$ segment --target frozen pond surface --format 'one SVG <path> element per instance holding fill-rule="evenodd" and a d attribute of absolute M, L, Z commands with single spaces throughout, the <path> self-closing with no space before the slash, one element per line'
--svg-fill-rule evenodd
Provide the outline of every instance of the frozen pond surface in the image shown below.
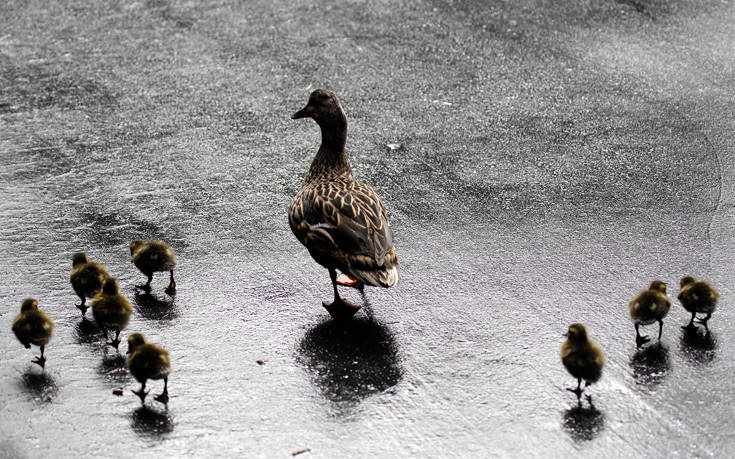
<path fill-rule="evenodd" d="M 0 5 L 0 353 L 0 456 L 221 456 L 326 457 L 569 456 L 725 457 L 735 455 L 733 273 L 735 18 L 733 2 L 650 1 L 508 2 L 442 1 L 402 2 L 172 2 L 10 1 Z M 344 328 L 332 323 L 320 303 L 331 298 L 329 278 L 289 231 L 286 212 L 319 144 L 316 124 L 289 119 L 315 87 L 329 87 L 341 97 L 349 122 L 347 150 L 357 178 L 372 185 L 383 197 L 395 231 L 402 276 L 397 288 L 346 294 L 366 307 Z M 149 398 L 145 409 L 130 390 L 139 386 L 126 372 L 122 355 L 106 347 L 93 321 L 82 321 L 68 280 L 73 252 L 83 250 L 107 266 L 135 307 L 123 339 L 136 330 L 170 350 L 173 368 L 168 411 Z M 689 274 L 712 281 L 722 293 L 708 336 L 682 333 L 689 316 L 676 301 L 665 323 L 662 345 L 637 352 L 626 303 L 653 278 L 665 280 L 674 299 L 680 277 Z M 577 408 L 557 352 L 568 323 L 583 321 L 608 355 L 602 381 L 592 387 L 596 410 Z M 132 285 L 146 280 L 129 261 L 128 243 L 135 238 L 165 239 L 177 250 L 177 296 L 165 296 L 166 274 L 155 276 L 151 295 L 138 295 Z M 18 343 L 9 328 L 23 298 L 34 296 L 57 323 L 45 372 L 30 363 L 33 354 Z"/>

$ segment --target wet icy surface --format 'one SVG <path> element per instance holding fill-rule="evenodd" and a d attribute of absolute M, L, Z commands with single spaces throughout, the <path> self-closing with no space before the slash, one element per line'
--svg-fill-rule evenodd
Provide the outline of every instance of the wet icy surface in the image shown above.
<path fill-rule="evenodd" d="M 411 2 L 192 2 L 4 2 L 0 8 L 0 304 L 0 457 L 250 454 L 271 457 L 309 456 L 564 456 L 578 451 L 591 456 L 729 456 L 735 453 L 733 414 L 733 172 L 735 11 L 732 2 L 582 1 L 568 5 L 529 0 L 510 2 L 437 1 Z M 348 153 L 357 178 L 374 186 L 384 198 L 396 235 L 402 278 L 396 289 L 345 293 L 365 306 L 351 325 L 336 326 L 320 305 L 332 295 L 327 272 L 312 261 L 288 229 L 286 213 L 319 142 L 314 122 L 289 120 L 315 87 L 330 87 L 340 95 L 349 119 Z M 93 321 L 82 321 L 68 280 L 72 254 L 80 249 L 108 267 L 135 306 L 128 333 L 141 332 L 170 351 L 173 368 L 168 411 L 149 398 L 145 409 L 130 391 L 138 385 L 125 371 L 122 355 L 106 347 Z M 680 277 L 689 274 L 713 281 L 723 295 L 707 336 L 681 332 L 689 317 L 676 302 L 664 326 L 663 344 L 637 352 L 626 303 L 653 278 L 665 280 L 674 299 Z M 592 387 L 596 409 L 577 408 L 557 353 L 567 324 L 584 322 L 609 358 L 601 382 Z M 128 241 L 137 238 L 164 239 L 177 250 L 177 296 L 166 296 L 167 275 L 156 275 L 152 295 L 138 295 L 132 286 L 145 280 L 129 261 Z M 45 373 L 29 362 L 34 354 L 17 343 L 9 328 L 23 297 L 35 297 L 57 323 Z"/>

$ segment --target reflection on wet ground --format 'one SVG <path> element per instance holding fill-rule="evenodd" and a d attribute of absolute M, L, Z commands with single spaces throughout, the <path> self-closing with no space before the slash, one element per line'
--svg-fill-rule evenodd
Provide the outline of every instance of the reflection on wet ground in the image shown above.
<path fill-rule="evenodd" d="M 638 349 L 631 357 L 630 363 L 636 383 L 649 390 L 653 389 L 662 382 L 670 370 L 671 366 L 668 348 L 659 342 L 655 344 Z"/>
<path fill-rule="evenodd" d="M 157 320 L 171 320 L 178 317 L 178 312 L 175 306 L 175 297 L 166 295 L 160 297 L 147 292 L 142 293 L 136 290 L 134 301 L 137 307 L 136 312 L 146 319 Z"/>
<path fill-rule="evenodd" d="M 103 356 L 103 357 L 97 369 L 97 373 L 102 376 L 106 380 L 114 382 L 118 384 L 123 384 L 130 381 L 130 376 L 127 370 L 126 365 L 125 357 L 113 349 L 107 349 L 107 345 Z"/>
<path fill-rule="evenodd" d="M 33 399 L 43 402 L 51 402 L 58 394 L 58 387 L 54 378 L 46 371 L 40 371 L 34 368 L 30 368 L 21 375 L 22 388 L 31 395 Z"/>
<path fill-rule="evenodd" d="M 354 405 L 370 395 L 384 391 L 396 385 L 402 377 L 402 369 L 394 336 L 386 325 L 363 317 L 358 317 L 346 323 L 328 320 L 309 329 L 301 341 L 296 360 L 307 368 L 318 388 L 327 399 L 338 404 Z"/>
<path fill-rule="evenodd" d="M 562 426 L 569 436 L 576 442 L 590 441 L 597 437 L 604 429 L 604 425 L 605 419 L 604 414 L 593 406 L 585 407 L 578 405 L 565 411 L 563 415 Z"/>
<path fill-rule="evenodd" d="M 682 333 L 680 341 L 680 350 L 689 362 L 695 365 L 707 365 L 712 363 L 715 358 L 718 345 L 716 337 L 713 333 L 704 327 L 696 327 L 694 328 L 686 328 L 682 329 Z"/>
<path fill-rule="evenodd" d="M 82 344 L 90 344 L 95 343 L 100 340 L 101 335 L 101 331 L 93 321 L 84 318 L 75 325 L 74 333 L 77 343 Z"/>
<path fill-rule="evenodd" d="M 160 438 L 166 434 L 173 432 L 174 428 L 174 423 L 171 415 L 167 407 L 163 412 L 146 406 L 141 406 L 132 412 L 131 417 L 131 426 L 133 431 L 137 434 L 143 437 L 154 438 Z"/>

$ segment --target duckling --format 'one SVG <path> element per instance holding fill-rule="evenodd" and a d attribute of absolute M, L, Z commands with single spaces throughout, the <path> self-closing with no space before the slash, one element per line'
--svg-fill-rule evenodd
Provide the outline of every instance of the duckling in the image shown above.
<path fill-rule="evenodd" d="M 642 336 L 639 331 L 639 325 L 648 325 L 656 321 L 659 323 L 659 329 L 658 340 L 660 341 L 662 333 L 663 319 L 668 313 L 670 309 L 671 303 L 666 294 L 666 284 L 659 280 L 655 280 L 650 283 L 649 288 L 638 293 L 629 303 L 629 313 L 635 327 L 636 333 L 636 342 L 638 347 L 651 340 L 646 336 Z"/>
<path fill-rule="evenodd" d="M 569 373 L 579 381 L 576 389 L 568 388 L 568 390 L 576 394 L 579 401 L 584 390 L 591 384 L 599 380 L 605 360 L 604 354 L 600 348 L 594 341 L 589 338 L 585 326 L 579 323 L 574 323 L 568 327 L 567 340 L 561 345 L 561 356 L 562 362 Z M 585 386 L 583 390 L 581 387 L 581 381 L 585 379 Z M 591 397 L 587 396 L 587 397 L 591 404 Z"/>
<path fill-rule="evenodd" d="M 153 241 L 133 240 L 130 245 L 132 260 L 136 267 L 148 277 L 148 282 L 144 285 L 136 285 L 136 287 L 148 292 L 151 288 L 151 284 L 154 272 L 163 271 L 170 271 L 170 282 L 165 292 L 170 295 L 174 293 L 176 288 L 176 284 L 174 280 L 174 270 L 176 266 L 176 260 L 174 251 L 167 243 L 160 241 Z"/>
<path fill-rule="evenodd" d="M 54 324 L 50 317 L 43 312 L 38 307 L 38 303 L 35 299 L 27 298 L 22 301 L 20 314 L 15 317 L 12 325 L 12 329 L 17 338 L 27 349 L 31 347 L 31 343 L 40 347 L 41 356 L 33 359 L 32 362 L 37 364 L 43 368 L 45 367 L 46 358 L 44 354 L 45 347 L 49 342 L 53 332 Z"/>
<path fill-rule="evenodd" d="M 73 255 L 73 268 L 70 275 L 70 281 L 75 292 L 81 298 L 81 304 L 74 304 L 82 313 L 83 318 L 88 308 L 86 305 L 86 298 L 92 298 L 100 291 L 105 280 L 109 278 L 110 276 L 106 268 L 102 265 L 98 263 L 90 261 L 85 252 L 78 252 Z"/>
<path fill-rule="evenodd" d="M 707 328 L 707 323 L 716 307 L 719 296 L 718 292 L 709 283 L 702 281 L 697 281 L 694 277 L 686 276 L 680 280 L 680 291 L 677 297 L 684 308 L 692 314 L 690 322 L 685 326 L 681 327 L 685 329 L 695 329 L 694 321 L 700 323 Z M 696 313 L 704 313 L 707 315 L 702 319 L 696 319 Z"/>
<path fill-rule="evenodd" d="M 110 278 L 105 281 L 101 292 L 96 295 L 92 301 L 91 305 L 94 318 L 97 323 L 102 329 L 105 335 L 105 339 L 108 340 L 108 330 L 112 330 L 116 332 L 115 339 L 106 343 L 118 349 L 120 332 L 127 326 L 132 312 L 132 307 L 129 301 L 119 291 L 118 281 L 114 278 Z"/>
<path fill-rule="evenodd" d="M 130 371 L 136 379 L 142 384 L 140 390 L 132 392 L 140 397 L 143 404 L 148 393 L 145 389 L 146 382 L 149 378 L 155 380 L 164 379 L 164 388 L 163 392 L 155 397 L 155 400 L 165 404 L 168 402 L 167 380 L 171 370 L 170 365 L 170 360 L 168 352 L 160 346 L 153 344 L 148 344 L 142 334 L 138 333 L 134 333 L 128 337 L 128 356 L 126 360 L 127 365 Z"/>
<path fill-rule="evenodd" d="M 380 196 L 370 187 L 354 180 L 350 164 L 345 153 L 347 130 L 347 118 L 337 96 L 331 91 L 319 89 L 311 93 L 308 103 L 303 109 L 292 115 L 292 119 L 313 118 L 321 128 L 321 145 L 312 163 L 302 186 L 290 205 L 289 212 L 290 227 L 297 238 L 308 250 L 315 261 L 328 269 L 334 292 L 334 301 L 322 304 L 334 318 L 349 318 L 361 308 L 344 300 L 340 297 L 337 285 L 344 285 L 360 288 L 364 285 L 380 286 L 386 288 L 394 286 L 398 282 L 399 265 L 393 242 L 393 234 Z M 337 280 L 337 270 L 341 271 L 347 280 Z"/>

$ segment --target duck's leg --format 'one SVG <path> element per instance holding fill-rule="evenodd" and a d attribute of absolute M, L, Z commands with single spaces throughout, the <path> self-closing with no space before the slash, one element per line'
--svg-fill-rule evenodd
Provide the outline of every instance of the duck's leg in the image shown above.
<path fill-rule="evenodd" d="M 135 287 L 150 293 L 151 287 L 151 281 L 152 283 L 153 274 L 151 273 L 146 273 L 146 274 L 148 278 L 147 283 L 144 285 L 136 285 Z"/>
<path fill-rule="evenodd" d="M 40 357 L 37 357 L 32 360 L 32 363 L 35 363 L 44 368 L 45 366 L 46 359 L 44 355 L 45 345 L 40 345 L 40 350 L 41 354 Z"/>
<path fill-rule="evenodd" d="M 663 320 L 661 319 L 658 320 L 659 324 L 659 328 L 658 341 L 660 342 L 662 334 L 663 324 Z"/>
<path fill-rule="evenodd" d="M 84 317 L 88 308 L 86 305 L 86 299 L 84 296 L 80 296 L 81 300 L 81 303 L 74 305 L 82 312 L 82 316 Z"/>
<path fill-rule="evenodd" d="M 338 291 L 336 279 L 336 271 L 333 269 L 329 269 L 330 277 L 332 282 L 334 293 L 334 301 L 330 303 L 323 302 L 323 305 L 334 319 L 339 320 L 348 319 L 354 315 L 361 307 L 350 303 L 341 298 Z"/>
<path fill-rule="evenodd" d="M 642 344 L 646 343 L 647 342 L 651 340 L 646 336 L 644 336 L 640 335 L 639 330 L 639 323 L 635 323 L 636 337 L 636 339 L 637 347 L 640 348 Z"/>
<path fill-rule="evenodd" d="M 170 283 L 168 287 L 166 288 L 165 292 L 170 295 L 171 295 L 175 292 L 176 288 L 176 284 L 174 280 L 174 269 L 170 270 Z"/>
<path fill-rule="evenodd" d="M 581 378 L 578 378 L 578 384 L 576 388 L 576 389 L 569 388 L 565 389 L 576 394 L 578 401 L 580 400 L 581 396 L 581 395 L 583 391 L 581 387 Z"/>
<path fill-rule="evenodd" d="M 146 381 L 144 380 L 141 384 L 141 388 L 137 391 L 131 391 L 135 394 L 138 395 L 138 396 L 143 404 L 144 404 L 148 391 L 145 391 L 145 389 Z"/>
<path fill-rule="evenodd" d="M 120 330 L 118 330 L 117 329 L 115 338 L 113 341 L 106 343 L 114 347 L 115 349 L 119 349 L 120 339 L 119 341 Z"/>
<path fill-rule="evenodd" d="M 695 321 L 701 324 L 706 328 L 708 328 L 707 325 L 708 320 L 711 318 L 712 313 L 708 313 L 703 319 L 698 319 Z"/>
<path fill-rule="evenodd" d="M 680 328 L 687 330 L 695 329 L 697 327 L 694 325 L 694 321 L 696 316 L 696 312 L 692 312 L 692 316 L 689 323 L 685 326 L 683 326 Z"/>
<path fill-rule="evenodd" d="M 355 288 L 362 291 L 364 288 L 364 283 L 355 278 L 348 274 L 342 273 L 337 279 L 336 283 L 343 286 Z"/>
<path fill-rule="evenodd" d="M 169 400 L 167 388 L 167 377 L 164 377 L 164 389 L 162 393 L 156 396 L 155 397 L 154 399 L 164 404 L 167 404 L 168 400 Z"/>

